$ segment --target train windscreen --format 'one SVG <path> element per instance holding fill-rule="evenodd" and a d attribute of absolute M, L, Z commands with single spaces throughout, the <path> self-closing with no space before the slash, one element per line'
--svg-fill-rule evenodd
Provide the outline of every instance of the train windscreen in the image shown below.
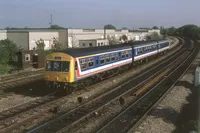
<path fill-rule="evenodd" d="M 69 61 L 46 61 L 46 71 L 50 71 L 65 72 L 69 72 Z"/>

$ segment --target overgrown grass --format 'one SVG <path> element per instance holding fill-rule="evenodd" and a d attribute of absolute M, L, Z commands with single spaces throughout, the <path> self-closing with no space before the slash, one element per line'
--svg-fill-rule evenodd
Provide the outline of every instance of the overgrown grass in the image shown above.
<path fill-rule="evenodd" d="M 0 64 L 0 75 L 7 74 L 11 71 L 12 67 L 10 65 L 6 64 Z"/>

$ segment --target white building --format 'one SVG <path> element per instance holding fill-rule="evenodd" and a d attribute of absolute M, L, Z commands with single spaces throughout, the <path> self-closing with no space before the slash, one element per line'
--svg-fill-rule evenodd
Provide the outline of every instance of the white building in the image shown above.
<path fill-rule="evenodd" d="M 129 41 L 130 40 L 134 40 L 136 36 L 139 36 L 143 34 L 139 33 L 140 34 L 136 33 L 130 32 L 127 30 L 121 30 L 109 29 L 103 30 L 105 29 L 68 29 L 68 47 L 83 47 L 83 45 L 79 43 L 79 40 L 94 40 L 94 39 L 98 40 L 99 38 L 101 39 L 105 39 L 114 38 L 118 40 L 119 40 L 121 36 L 126 35 Z M 141 38 L 143 38 L 142 36 Z"/>
<path fill-rule="evenodd" d="M 158 33 L 159 36 L 160 34 L 160 30 L 158 29 L 150 29 L 152 30 L 148 30 L 149 35 L 150 34 L 154 32 Z"/>
<path fill-rule="evenodd" d="M 92 39 L 88 40 L 79 40 L 79 47 L 91 47 L 104 46 L 109 45 L 109 43 L 107 39 Z"/>
<path fill-rule="evenodd" d="M 7 30 L 0 30 L 0 40 L 8 39 L 7 38 Z"/>
<path fill-rule="evenodd" d="M 59 32 L 57 30 L 45 29 L 17 29 L 15 30 L 8 30 L 7 33 L 7 38 L 13 41 L 17 44 L 17 46 L 24 50 L 31 50 L 36 49 L 37 45 L 36 46 L 36 41 L 40 40 L 40 39 L 44 40 L 45 47 L 46 51 L 47 49 L 51 49 L 53 45 L 53 40 L 54 38 L 59 39 Z"/>
<path fill-rule="evenodd" d="M 7 38 L 13 41 L 20 47 L 24 50 L 32 50 L 36 48 L 36 41 L 40 40 L 40 39 L 44 40 L 45 45 L 45 49 L 51 49 L 54 44 L 53 45 L 53 40 L 54 38 L 59 41 L 67 47 L 79 47 L 90 46 L 92 42 L 92 46 L 107 45 L 108 45 L 107 39 L 113 38 L 116 40 L 121 41 L 119 40 L 121 36 L 126 35 L 128 40 L 145 40 L 145 37 L 153 32 L 156 32 L 160 34 L 160 31 L 158 30 L 141 31 L 135 32 L 130 32 L 127 30 L 121 30 L 109 29 L 103 30 L 105 29 L 74 29 L 68 28 L 70 29 L 17 29 L 1 30 L 0 33 L 0 41 L 1 39 L 5 39 Z M 87 42 L 88 44 L 83 45 L 84 42 Z"/>

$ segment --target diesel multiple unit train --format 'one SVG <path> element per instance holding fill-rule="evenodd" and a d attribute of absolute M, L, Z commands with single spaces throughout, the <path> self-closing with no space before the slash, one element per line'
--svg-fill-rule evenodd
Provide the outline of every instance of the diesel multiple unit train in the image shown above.
<path fill-rule="evenodd" d="M 169 40 L 163 39 L 165 40 L 148 41 L 144 41 L 122 44 L 114 45 L 97 47 L 81 48 L 70 48 L 65 50 L 54 52 L 51 54 L 46 56 L 46 60 L 44 78 L 49 83 L 55 83 L 66 84 L 73 83 L 91 76 L 105 72 L 109 70 L 129 64 L 134 64 L 135 62 L 149 57 L 163 52 L 169 49 Z"/>

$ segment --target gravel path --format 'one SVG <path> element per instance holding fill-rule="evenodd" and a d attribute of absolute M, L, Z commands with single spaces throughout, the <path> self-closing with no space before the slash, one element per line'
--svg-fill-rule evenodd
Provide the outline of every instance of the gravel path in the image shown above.
<path fill-rule="evenodd" d="M 4 110 L 6 110 L 12 107 L 14 107 L 18 105 L 32 101 L 37 99 L 41 97 L 34 97 L 24 96 L 16 94 L 12 94 L 14 95 L 9 96 L 6 98 L 4 98 L 0 99 L 0 112 Z"/>
<path fill-rule="evenodd" d="M 190 96 L 195 94 L 193 94 L 193 89 L 198 89 L 193 87 L 194 77 L 194 73 L 195 69 L 200 63 L 200 51 L 199 53 L 189 70 L 186 73 L 180 80 L 172 90 L 167 94 L 165 98 L 161 100 L 161 101 L 148 115 L 143 121 L 137 128 L 137 129 L 133 131 L 133 130 L 129 132 L 138 133 L 172 133 L 170 132 L 179 133 L 186 133 L 184 132 L 190 133 L 188 132 L 193 131 L 197 130 L 193 127 L 197 126 L 197 125 L 193 119 L 194 115 L 194 111 L 198 109 L 194 107 L 193 103 L 196 101 L 193 95 L 192 98 L 193 99 L 189 99 Z M 193 108 L 189 105 L 192 104 Z"/>

